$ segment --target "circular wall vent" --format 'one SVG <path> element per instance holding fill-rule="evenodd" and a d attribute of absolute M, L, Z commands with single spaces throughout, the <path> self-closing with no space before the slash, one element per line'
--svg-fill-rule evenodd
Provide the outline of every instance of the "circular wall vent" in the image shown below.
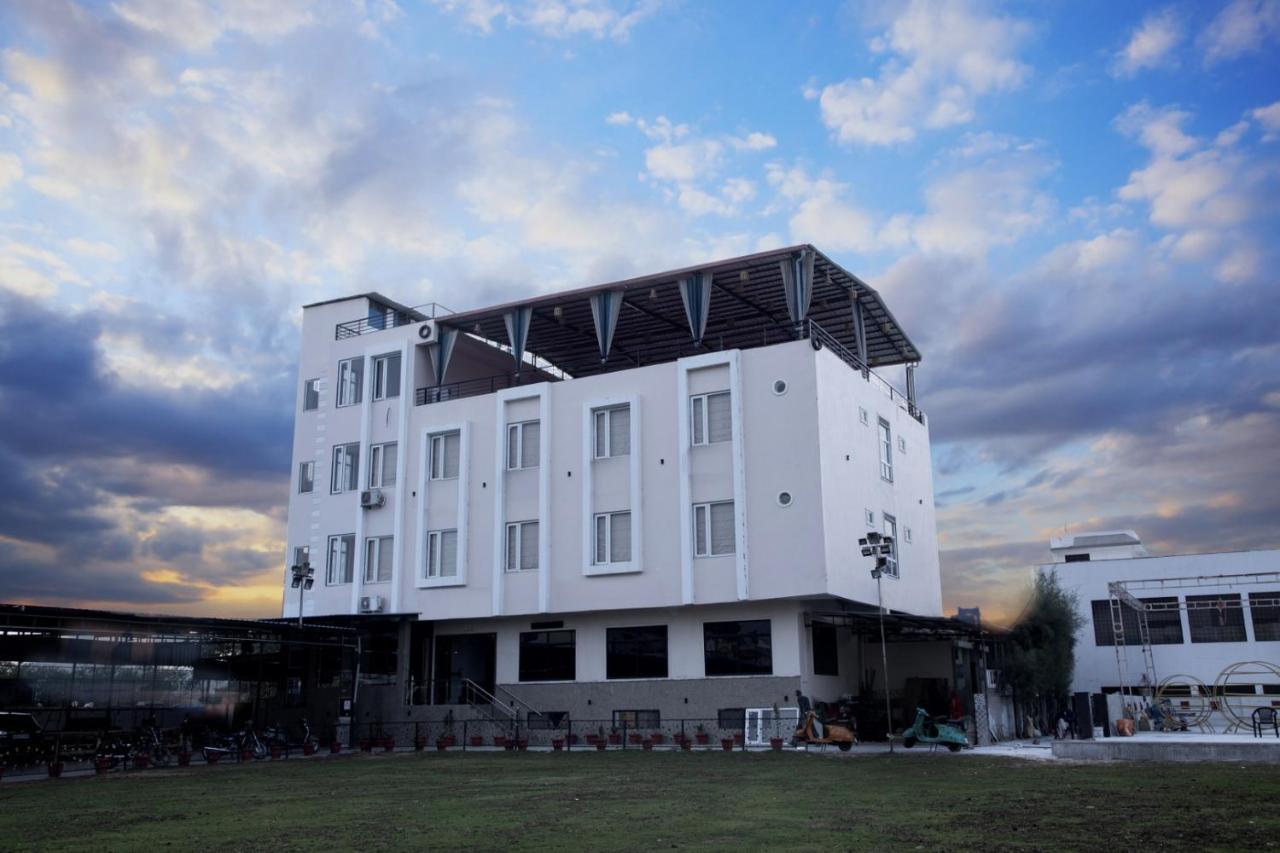
<path fill-rule="evenodd" d="M 793 501 L 793 495 L 788 491 L 779 491 L 777 498 L 778 504 L 783 507 L 789 507 Z"/>
<path fill-rule="evenodd" d="M 786 393 L 788 389 L 788 385 L 786 381 L 781 379 L 778 379 L 773 382 L 772 389 L 774 394 L 780 396 Z"/>

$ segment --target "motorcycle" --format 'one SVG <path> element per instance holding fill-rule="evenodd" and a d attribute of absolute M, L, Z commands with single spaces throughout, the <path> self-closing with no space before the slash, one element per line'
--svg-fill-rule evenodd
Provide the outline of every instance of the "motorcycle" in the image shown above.
<path fill-rule="evenodd" d="M 243 753 L 250 753 L 254 759 L 266 759 L 269 754 L 269 748 L 253 729 L 252 724 L 246 723 L 245 727 L 239 732 L 221 738 L 218 743 L 207 745 L 202 748 L 202 754 L 207 762 L 214 756 L 213 760 L 226 756 L 237 756 Z"/>
<path fill-rule="evenodd" d="M 912 748 L 918 743 L 945 745 L 951 752 L 957 752 L 969 745 L 962 725 L 957 721 L 949 721 L 942 718 L 931 718 L 923 708 L 917 708 L 917 712 L 913 725 L 905 730 L 902 735 L 903 747 Z"/>
<path fill-rule="evenodd" d="M 305 747 L 309 744 L 313 750 L 318 749 L 320 740 L 312 732 L 308 719 L 304 717 L 299 720 L 297 729 L 290 731 L 289 727 L 278 725 L 264 729 L 263 739 L 269 744 L 285 747 Z M 300 735 L 295 741 L 293 735 Z"/>

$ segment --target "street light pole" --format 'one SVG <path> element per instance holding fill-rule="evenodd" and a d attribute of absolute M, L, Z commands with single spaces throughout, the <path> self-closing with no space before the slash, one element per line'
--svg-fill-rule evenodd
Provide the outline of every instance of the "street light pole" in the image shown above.
<path fill-rule="evenodd" d="M 877 584 L 878 611 L 885 697 L 887 737 L 891 753 L 893 749 L 893 742 L 891 702 L 889 690 L 889 673 L 887 659 L 887 646 L 884 617 L 885 611 L 883 603 L 882 584 L 882 576 L 889 557 L 893 552 L 893 538 L 872 530 L 866 537 L 859 540 L 862 556 L 875 556 L 876 562 L 871 574 Z"/>
<path fill-rule="evenodd" d="M 303 599 L 305 591 L 311 589 L 314 583 L 314 570 L 308 560 L 304 560 L 302 563 L 291 566 L 292 577 L 291 586 L 299 590 L 299 602 L 298 623 L 299 627 L 303 627 Z"/>

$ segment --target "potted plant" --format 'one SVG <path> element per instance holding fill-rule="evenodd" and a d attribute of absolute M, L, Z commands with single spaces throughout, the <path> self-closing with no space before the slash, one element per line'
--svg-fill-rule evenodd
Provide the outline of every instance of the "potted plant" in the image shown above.
<path fill-rule="evenodd" d="M 366 737 L 358 739 L 358 747 L 361 752 L 371 752 L 372 747 L 370 738 Z"/>
<path fill-rule="evenodd" d="M 696 728 L 695 736 L 696 740 L 699 745 L 707 745 L 709 742 L 709 736 L 706 731 L 703 724 L 699 723 Z"/>
<path fill-rule="evenodd" d="M 277 743 L 272 743 L 270 746 L 270 755 L 272 760 L 277 760 L 283 757 L 283 748 Z"/>
<path fill-rule="evenodd" d="M 428 740 L 426 735 L 419 734 L 415 739 L 414 746 L 415 751 L 420 752 L 425 750 Z"/>
<path fill-rule="evenodd" d="M 149 756 L 145 753 L 138 753 L 133 758 L 134 766 L 138 769 L 146 769 L 149 765 Z"/>
<path fill-rule="evenodd" d="M 469 745 L 472 747 L 480 747 L 484 745 L 484 737 L 481 735 L 471 735 L 469 738 Z"/>
<path fill-rule="evenodd" d="M 636 745 L 640 745 L 644 743 L 645 739 L 643 735 L 637 732 L 631 732 L 629 735 L 629 743 Z"/>
<path fill-rule="evenodd" d="M 95 773 L 98 775 L 105 775 L 111 768 L 111 759 L 106 757 L 99 757 L 95 759 L 94 765 Z"/>
<path fill-rule="evenodd" d="M 770 737 L 770 745 L 773 751 L 781 751 L 783 746 L 784 741 L 782 737 L 778 736 Z"/>
<path fill-rule="evenodd" d="M 222 756 L 221 752 L 211 751 L 205 751 L 204 756 L 207 764 L 212 765 L 217 764 Z M 334 746 L 337 746 L 336 742 Z"/>
<path fill-rule="evenodd" d="M 177 762 L 179 767 L 188 767 L 190 764 L 191 756 L 192 754 L 190 750 L 184 749 L 177 752 Z"/>
<path fill-rule="evenodd" d="M 527 751 L 528 747 L 528 738 L 519 738 L 516 742 L 516 748 L 520 751 Z"/>
<path fill-rule="evenodd" d="M 450 744 L 447 736 L 443 735 L 437 739 L 436 744 L 437 751 L 443 752 L 447 750 Z"/>
<path fill-rule="evenodd" d="M 603 739 L 596 738 L 594 742 L 597 751 L 605 751 L 607 745 L 607 741 Z"/>
<path fill-rule="evenodd" d="M 553 751 L 562 751 L 565 745 L 565 738 L 552 738 L 551 742 Z"/>
<path fill-rule="evenodd" d="M 331 742 L 330 747 L 330 754 L 335 755 L 341 753 L 342 747 L 341 743 L 336 739 Z"/>
<path fill-rule="evenodd" d="M 579 744 L 579 736 L 576 734 L 569 734 L 567 737 L 567 743 L 571 746 L 575 746 Z"/>
<path fill-rule="evenodd" d="M 646 738 L 641 741 L 641 744 L 644 751 L 652 751 L 654 744 L 653 740 Z"/>
<path fill-rule="evenodd" d="M 616 746 L 622 744 L 622 738 L 621 734 L 616 727 L 612 727 L 608 739 L 608 743 Z"/>
<path fill-rule="evenodd" d="M 741 746 L 744 741 L 744 734 L 741 732 L 737 732 L 733 734 L 733 739 L 736 745 Z"/>
<path fill-rule="evenodd" d="M 254 754 L 252 750 L 247 748 L 243 748 L 240 753 L 240 758 L 242 762 L 249 762 L 253 760 Z M 138 756 L 143 760 L 139 767 L 145 767 L 147 766 L 146 762 L 147 760 L 145 756 Z M 137 763 L 137 759 L 135 759 L 135 763 Z"/>
<path fill-rule="evenodd" d="M 385 752 L 390 752 L 394 751 L 395 741 L 393 736 L 385 736 L 382 740 L 382 745 Z"/>
<path fill-rule="evenodd" d="M 494 747 L 505 748 L 507 739 L 505 735 L 501 734 L 495 735 L 492 737 Z"/>
<path fill-rule="evenodd" d="M 48 776 L 51 778 L 59 778 L 62 774 L 64 763 L 60 760 L 48 762 L 47 767 Z"/>
<path fill-rule="evenodd" d="M 691 751 L 692 747 L 692 741 L 687 737 L 679 737 L 679 744 L 682 751 Z"/>
<path fill-rule="evenodd" d="M 310 756 L 315 754 L 317 748 L 316 741 L 309 739 L 303 743 L 303 752 L 304 756 Z"/>
<path fill-rule="evenodd" d="M 721 738 L 722 751 L 732 751 L 735 745 L 735 739 L 731 737 L 725 737 Z"/>
<path fill-rule="evenodd" d="M 661 732 L 653 732 L 650 736 L 650 740 L 655 744 L 662 744 L 664 741 L 664 734 Z"/>

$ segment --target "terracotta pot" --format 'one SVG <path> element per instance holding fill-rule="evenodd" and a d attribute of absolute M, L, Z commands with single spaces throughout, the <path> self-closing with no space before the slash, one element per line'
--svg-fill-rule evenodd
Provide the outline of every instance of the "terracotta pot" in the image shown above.
<path fill-rule="evenodd" d="M 722 749 L 725 751 L 730 751 L 734 750 L 735 742 L 733 738 L 722 738 L 721 741 Z"/>
<path fill-rule="evenodd" d="M 493 737 L 493 746 L 500 748 L 506 748 L 506 737 L 503 735 L 497 735 Z"/>
<path fill-rule="evenodd" d="M 387 737 L 382 740 L 382 745 L 385 752 L 390 752 L 394 751 L 395 742 L 393 737 Z"/>
<path fill-rule="evenodd" d="M 177 753 L 177 762 L 179 767 L 189 767 L 192 753 L 184 750 Z"/>
<path fill-rule="evenodd" d="M 306 741 L 303 745 L 303 752 L 304 756 L 310 756 L 315 754 L 316 750 L 316 746 L 314 742 L 310 741 Z"/>
<path fill-rule="evenodd" d="M 205 759 L 207 764 L 212 765 L 217 764 L 223 755 L 217 752 L 210 752 L 205 754 Z"/>
<path fill-rule="evenodd" d="M 553 751 L 562 751 L 566 741 L 562 738 L 554 738 L 551 742 Z"/>
<path fill-rule="evenodd" d="M 696 741 L 700 745 L 705 745 L 709 743 L 709 735 L 704 732 L 699 732 L 695 734 Z"/>
<path fill-rule="evenodd" d="M 598 751 L 605 751 L 607 745 L 606 741 L 597 739 L 595 742 L 595 746 Z"/>
<path fill-rule="evenodd" d="M 655 732 L 650 735 L 650 739 L 653 743 L 658 744 L 662 744 L 664 741 L 664 734 L 660 732 Z"/>
<path fill-rule="evenodd" d="M 480 747 L 484 745 L 484 737 L 479 735 L 473 735 L 469 737 L 469 745 L 472 747 Z"/>
<path fill-rule="evenodd" d="M 272 745 L 270 748 L 270 753 L 271 759 L 276 760 L 283 758 L 283 749 L 277 745 Z"/>
<path fill-rule="evenodd" d="M 54 762 L 49 762 L 47 766 L 47 770 L 49 778 L 59 778 L 62 774 L 64 763 L 60 761 L 56 761 Z"/>
<path fill-rule="evenodd" d="M 427 738 L 424 736 L 419 736 L 415 739 L 415 743 L 414 745 L 415 751 L 421 751 L 425 750 L 427 743 Z"/>
<path fill-rule="evenodd" d="M 253 751 L 247 749 L 241 751 L 240 758 L 242 762 L 249 762 L 253 760 L 254 756 Z M 142 766 L 146 766 L 144 763 Z"/>
<path fill-rule="evenodd" d="M 576 734 L 571 734 L 567 736 L 567 741 L 569 745 L 579 745 L 579 736 Z"/>
<path fill-rule="evenodd" d="M 744 735 L 741 733 L 734 733 L 733 738 L 734 742 L 738 745 L 742 745 L 744 740 Z"/>
<path fill-rule="evenodd" d="M 774 737 L 770 739 L 770 744 L 771 748 L 775 751 L 781 751 L 784 742 L 781 737 Z"/>
<path fill-rule="evenodd" d="M 437 751 L 446 751 L 449 745 L 448 739 L 444 738 L 437 739 L 436 745 Z"/>
<path fill-rule="evenodd" d="M 361 738 L 358 742 L 360 751 L 365 752 L 371 752 L 372 746 L 369 738 Z"/>
<path fill-rule="evenodd" d="M 342 750 L 342 746 L 341 743 L 335 740 L 330 745 L 330 754 L 340 754 Z"/>
<path fill-rule="evenodd" d="M 683 751 L 691 751 L 692 747 L 692 741 L 687 738 L 683 738 L 685 739 L 680 740 L 680 746 Z"/>
<path fill-rule="evenodd" d="M 528 741 L 526 738 L 522 738 L 516 741 L 516 746 L 519 751 L 527 751 L 528 747 Z"/>
<path fill-rule="evenodd" d="M 647 739 L 642 741 L 642 746 L 644 751 L 652 751 L 654 744 L 652 740 Z"/>
<path fill-rule="evenodd" d="M 632 744 L 639 745 L 644 742 L 644 738 L 641 734 L 637 733 L 629 733 L 629 742 Z"/>
<path fill-rule="evenodd" d="M 622 741 L 622 737 L 621 734 L 610 734 L 608 737 L 608 743 L 612 745 L 621 745 Z"/>
<path fill-rule="evenodd" d="M 139 754 L 134 757 L 133 762 L 136 769 L 145 769 L 149 767 L 149 756 L 145 754 Z"/>
<path fill-rule="evenodd" d="M 106 758 L 95 761 L 94 767 L 96 775 L 104 775 L 110 771 L 111 767 L 111 760 Z"/>

